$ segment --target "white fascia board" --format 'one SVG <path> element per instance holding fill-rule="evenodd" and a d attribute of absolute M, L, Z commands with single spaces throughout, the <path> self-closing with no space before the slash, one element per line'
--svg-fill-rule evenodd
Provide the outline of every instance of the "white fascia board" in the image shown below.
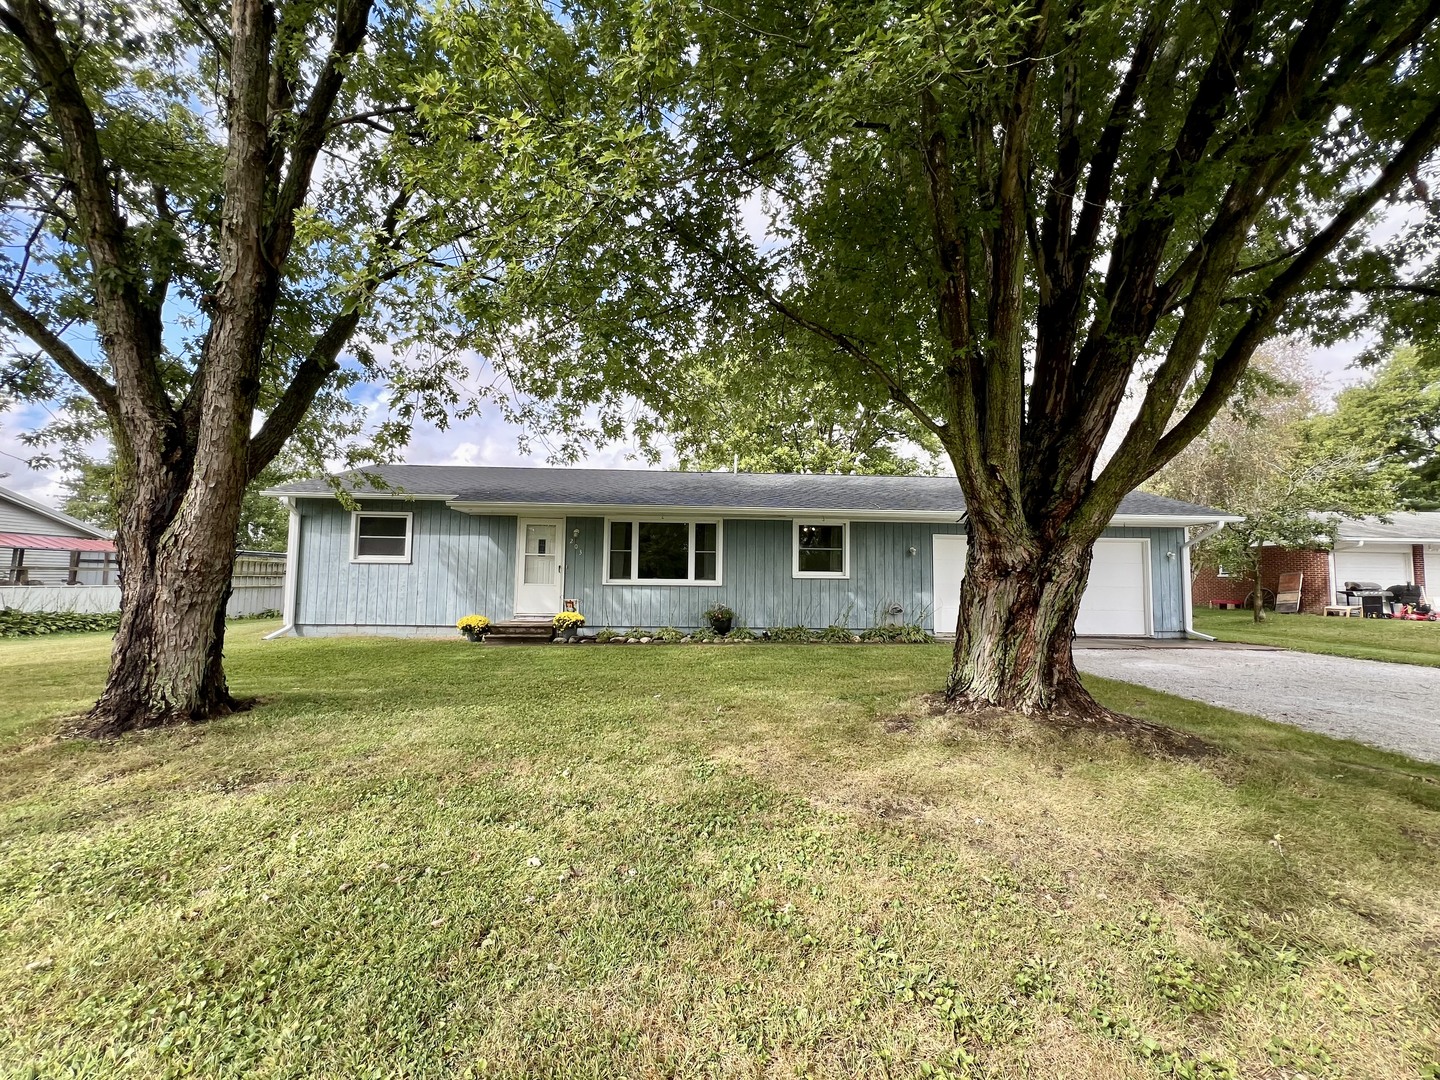
<path fill-rule="evenodd" d="M 965 512 L 788 507 L 692 506 L 553 503 L 493 503 L 450 499 L 449 506 L 457 511 L 474 514 L 507 515 L 544 511 L 578 517 L 624 517 L 647 516 L 651 518 L 757 518 L 784 519 L 800 517 L 810 520 L 832 519 L 838 521 L 905 521 L 953 524 L 965 521 Z M 1244 518 L 1231 515 L 1117 515 L 1109 524 L 1119 527 L 1173 527 L 1238 522 Z"/>
<path fill-rule="evenodd" d="M 1233 523 L 1243 521 L 1243 517 L 1228 515 L 1212 515 L 1208 516 L 1188 515 L 1116 515 L 1109 523 L 1111 527 L 1186 527 L 1190 526 Z"/>
<path fill-rule="evenodd" d="M 854 520 L 953 523 L 964 520 L 963 512 L 883 510 L 862 510 L 767 507 L 586 504 L 542 502 L 534 503 L 491 503 L 451 499 L 449 506 L 460 512 L 482 515 L 547 514 L 586 517 L 625 517 L 652 520 L 676 519 L 701 520 L 748 518 L 783 519 L 802 517 L 808 520 L 832 519 L 836 521 Z"/>
<path fill-rule="evenodd" d="M 421 494 L 387 491 L 375 492 L 350 492 L 350 497 L 358 501 L 377 499 L 397 499 L 411 501 L 448 501 L 452 496 L 441 494 Z M 281 489 L 264 489 L 259 494 L 283 500 L 292 499 L 339 499 L 333 491 L 317 492 L 298 492 Z"/>

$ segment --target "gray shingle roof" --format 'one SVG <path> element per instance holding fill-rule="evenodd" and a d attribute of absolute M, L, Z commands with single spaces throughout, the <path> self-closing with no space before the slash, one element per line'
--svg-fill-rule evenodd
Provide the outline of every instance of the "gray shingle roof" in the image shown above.
<path fill-rule="evenodd" d="M 1399 512 L 1389 515 L 1390 519 L 1387 523 L 1376 518 L 1348 519 L 1339 524 L 1339 537 L 1343 540 L 1380 540 L 1426 542 L 1432 543 L 1440 542 L 1440 512 Z"/>
<path fill-rule="evenodd" d="M 457 502 L 583 506 L 668 507 L 731 509 L 928 513 L 962 515 L 966 503 L 954 477 L 858 476 L 854 475 L 730 473 L 603 469 L 485 467 L 399 464 L 371 467 L 342 474 L 342 482 L 359 497 L 377 490 L 362 478 L 364 473 L 377 474 L 391 489 L 383 492 L 416 496 L 441 496 Z M 1181 517 L 1210 522 L 1224 516 L 1221 512 L 1143 492 L 1133 492 L 1121 504 L 1119 515 Z M 275 494 L 328 495 L 333 491 L 326 479 L 315 478 L 274 488 Z"/>

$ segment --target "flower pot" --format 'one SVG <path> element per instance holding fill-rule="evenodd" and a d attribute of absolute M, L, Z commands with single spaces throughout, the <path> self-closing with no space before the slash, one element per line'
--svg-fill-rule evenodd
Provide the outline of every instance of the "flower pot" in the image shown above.
<path fill-rule="evenodd" d="M 473 643 L 483 642 L 484 634 L 476 631 L 467 630 L 462 632 L 467 640 Z"/>
<path fill-rule="evenodd" d="M 722 635 L 728 634 L 733 627 L 733 619 L 712 619 L 710 624 L 715 633 Z"/>
<path fill-rule="evenodd" d="M 556 635 L 559 640 L 566 641 L 574 641 L 578 635 L 578 628 L 574 627 L 569 627 L 558 631 L 557 630 Z"/>

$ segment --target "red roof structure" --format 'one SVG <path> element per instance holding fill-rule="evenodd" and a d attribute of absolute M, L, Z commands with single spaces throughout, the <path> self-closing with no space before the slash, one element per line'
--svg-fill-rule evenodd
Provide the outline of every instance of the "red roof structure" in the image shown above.
<path fill-rule="evenodd" d="M 15 533 L 0 533 L 0 547 L 27 549 L 104 552 L 115 552 L 114 542 L 110 540 L 78 537 Z"/>

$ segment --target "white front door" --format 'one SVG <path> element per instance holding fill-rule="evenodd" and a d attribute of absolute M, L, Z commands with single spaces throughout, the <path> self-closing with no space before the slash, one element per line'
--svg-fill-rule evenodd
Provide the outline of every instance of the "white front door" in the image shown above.
<path fill-rule="evenodd" d="M 563 519 L 520 519 L 518 524 L 515 614 L 519 618 L 534 617 L 550 618 L 560 610 L 563 597 Z"/>
<path fill-rule="evenodd" d="M 965 572 L 968 553 L 968 538 L 962 534 L 934 534 L 932 538 L 933 550 L 933 579 L 934 633 L 947 635 L 954 634 L 958 624 L 960 592 Z"/>

